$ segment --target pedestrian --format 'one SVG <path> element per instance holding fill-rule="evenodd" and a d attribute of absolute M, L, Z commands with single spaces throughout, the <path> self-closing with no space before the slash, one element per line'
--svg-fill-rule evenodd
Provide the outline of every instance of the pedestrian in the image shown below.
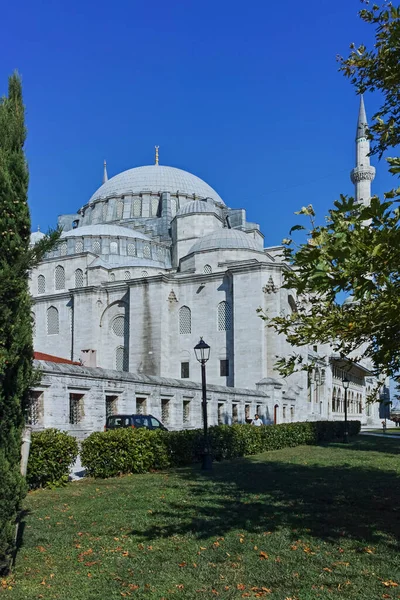
<path fill-rule="evenodd" d="M 383 432 L 385 435 L 386 431 L 386 420 L 384 420 L 382 422 Z"/>
<path fill-rule="evenodd" d="M 258 414 L 255 414 L 254 418 L 251 424 L 258 427 L 259 426 L 263 425 L 262 420 L 260 419 Z"/>

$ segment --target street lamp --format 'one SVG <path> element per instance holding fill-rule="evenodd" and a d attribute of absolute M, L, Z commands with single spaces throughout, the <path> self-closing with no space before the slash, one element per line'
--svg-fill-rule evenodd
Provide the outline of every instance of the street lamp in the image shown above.
<path fill-rule="evenodd" d="M 212 461 L 209 444 L 208 437 L 207 406 L 206 387 L 206 369 L 205 365 L 209 358 L 210 354 L 210 346 L 205 342 L 201 336 L 199 343 L 194 348 L 196 358 L 201 365 L 202 389 L 202 402 L 203 416 L 204 438 L 204 445 L 202 465 L 202 470 L 212 470 Z"/>
<path fill-rule="evenodd" d="M 344 420 L 345 418 L 344 427 L 344 435 L 343 439 L 344 443 L 348 443 L 348 432 L 347 411 L 347 393 L 349 386 L 350 381 L 349 380 L 346 374 L 342 379 L 342 383 L 344 388 Z"/>

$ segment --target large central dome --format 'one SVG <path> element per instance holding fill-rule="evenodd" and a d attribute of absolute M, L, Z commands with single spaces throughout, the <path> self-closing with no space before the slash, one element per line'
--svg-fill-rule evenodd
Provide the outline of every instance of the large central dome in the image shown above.
<path fill-rule="evenodd" d="M 215 202 L 224 204 L 224 202 L 215 190 L 205 182 L 196 176 L 186 171 L 173 167 L 157 165 L 152 165 L 133 168 L 123 172 L 111 178 L 98 188 L 91 198 L 90 203 L 96 200 L 124 195 L 150 192 L 154 193 L 163 192 L 169 192 L 173 194 L 179 193 L 185 195 L 196 195 L 197 198 L 212 198 Z"/>

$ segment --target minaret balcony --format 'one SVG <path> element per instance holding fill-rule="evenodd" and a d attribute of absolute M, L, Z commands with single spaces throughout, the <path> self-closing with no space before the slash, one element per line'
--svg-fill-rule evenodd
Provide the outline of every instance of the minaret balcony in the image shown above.
<path fill-rule="evenodd" d="M 373 181 L 375 177 L 375 167 L 371 166 L 364 167 L 358 167 L 354 168 L 351 172 L 351 180 L 354 185 L 362 181 Z"/>

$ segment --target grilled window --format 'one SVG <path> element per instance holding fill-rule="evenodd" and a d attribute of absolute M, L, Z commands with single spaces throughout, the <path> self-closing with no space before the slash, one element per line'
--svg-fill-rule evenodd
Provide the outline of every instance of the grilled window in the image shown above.
<path fill-rule="evenodd" d="M 67 253 L 67 244 L 66 242 L 62 242 L 60 246 L 60 254 L 61 256 L 65 256 Z"/>
<path fill-rule="evenodd" d="M 141 272 L 141 276 L 143 277 L 147 277 L 148 276 L 148 272 L 144 270 Z"/>
<path fill-rule="evenodd" d="M 232 422 L 233 424 L 238 423 L 238 404 L 236 403 L 232 403 Z"/>
<path fill-rule="evenodd" d="M 83 252 L 84 248 L 84 245 L 82 240 L 77 240 L 75 244 L 75 251 L 76 253 L 80 253 Z"/>
<path fill-rule="evenodd" d="M 165 425 L 169 423 L 170 413 L 170 400 L 166 399 L 162 399 L 161 401 L 162 417 L 162 421 Z"/>
<path fill-rule="evenodd" d="M 122 201 L 118 201 L 117 205 L 116 214 L 117 219 L 121 219 L 123 215 L 124 206 L 124 202 L 121 200 Z"/>
<path fill-rule="evenodd" d="M 99 240 L 94 240 L 92 246 L 92 251 L 97 254 L 99 254 L 101 251 L 101 245 Z"/>
<path fill-rule="evenodd" d="M 103 220 L 107 220 L 108 210 L 108 204 L 106 201 L 104 204 L 103 202 L 102 215 Z"/>
<path fill-rule="evenodd" d="M 47 309 L 47 331 L 48 335 L 59 334 L 59 313 L 56 307 L 52 306 Z"/>
<path fill-rule="evenodd" d="M 190 374 L 190 366 L 189 362 L 181 362 L 181 378 L 189 378 Z"/>
<path fill-rule="evenodd" d="M 147 411 L 146 406 L 146 398 L 136 398 L 136 413 L 141 415 L 146 414 Z"/>
<path fill-rule="evenodd" d="M 40 418 L 42 399 L 43 401 L 43 393 L 33 391 L 30 395 L 29 410 L 29 414 L 28 418 L 31 425 L 35 425 L 39 424 Z"/>
<path fill-rule="evenodd" d="M 148 244 L 144 244 L 143 249 L 143 257 L 149 259 L 151 258 L 151 252 L 150 245 Z"/>
<path fill-rule="evenodd" d="M 127 325 L 126 320 L 124 316 L 118 316 L 113 320 L 112 325 L 112 330 L 115 335 L 119 337 L 124 337 L 125 333 L 126 333 Z"/>
<path fill-rule="evenodd" d="M 139 197 L 135 197 L 133 201 L 133 216 L 136 217 L 140 217 L 142 214 L 142 199 Z"/>
<path fill-rule="evenodd" d="M 151 200 L 151 204 L 152 216 L 157 216 L 158 213 L 159 199 L 160 198 L 154 197 Z"/>
<path fill-rule="evenodd" d="M 37 279 L 37 288 L 38 294 L 44 294 L 46 291 L 46 281 L 45 276 L 41 275 L 39 275 Z"/>
<path fill-rule="evenodd" d="M 225 301 L 221 301 L 218 306 L 218 330 L 222 331 L 231 330 L 231 308 L 229 303 Z"/>
<path fill-rule="evenodd" d="M 212 273 L 212 268 L 209 264 L 205 264 L 207 265 L 204 265 L 203 269 L 203 273 L 208 274 Z"/>
<path fill-rule="evenodd" d="M 180 308 L 179 313 L 179 330 L 180 334 L 190 334 L 191 332 L 191 311 L 189 307 L 185 306 L 184 306 Z"/>
<path fill-rule="evenodd" d="M 116 242 L 111 242 L 110 245 L 110 254 L 117 254 L 118 252 L 118 243 Z"/>
<path fill-rule="evenodd" d="M 75 286 L 76 288 L 80 288 L 83 287 L 84 283 L 84 277 L 83 272 L 81 269 L 77 269 L 75 272 Z"/>
<path fill-rule="evenodd" d="M 218 420 L 218 425 L 224 424 L 225 421 L 224 416 L 224 403 L 219 401 L 217 409 L 218 413 L 217 412 Z"/>
<path fill-rule="evenodd" d="M 127 248 L 127 252 L 128 256 L 135 256 L 136 254 L 136 247 L 134 243 L 128 243 Z"/>
<path fill-rule="evenodd" d="M 81 420 L 82 413 L 82 409 L 83 395 L 81 394 L 70 393 L 69 398 L 69 424 L 78 424 Z"/>
<path fill-rule="evenodd" d="M 129 370 L 128 359 L 128 354 L 125 348 L 121 346 L 116 349 L 116 370 L 121 371 L 127 371 Z"/>
<path fill-rule="evenodd" d="M 117 410 L 117 402 L 118 396 L 112 395 L 106 395 L 105 402 L 105 406 L 106 418 L 113 415 L 114 414 L 116 414 Z"/>
<path fill-rule="evenodd" d="M 110 273 L 110 276 L 109 277 L 111 282 L 115 281 L 115 273 Z"/>
<path fill-rule="evenodd" d="M 184 400 L 183 403 L 183 423 L 185 424 L 189 424 L 190 422 L 190 400 Z"/>
<path fill-rule="evenodd" d="M 131 279 L 131 275 L 130 271 L 125 271 L 124 274 L 124 279 L 127 280 Z"/>
<path fill-rule="evenodd" d="M 220 361 L 220 376 L 228 377 L 229 375 L 229 360 L 225 359 L 221 360 Z"/>
<path fill-rule="evenodd" d="M 59 266 L 56 267 L 55 272 L 55 289 L 58 290 L 63 290 L 65 287 L 65 271 L 63 267 L 59 265 Z"/>

